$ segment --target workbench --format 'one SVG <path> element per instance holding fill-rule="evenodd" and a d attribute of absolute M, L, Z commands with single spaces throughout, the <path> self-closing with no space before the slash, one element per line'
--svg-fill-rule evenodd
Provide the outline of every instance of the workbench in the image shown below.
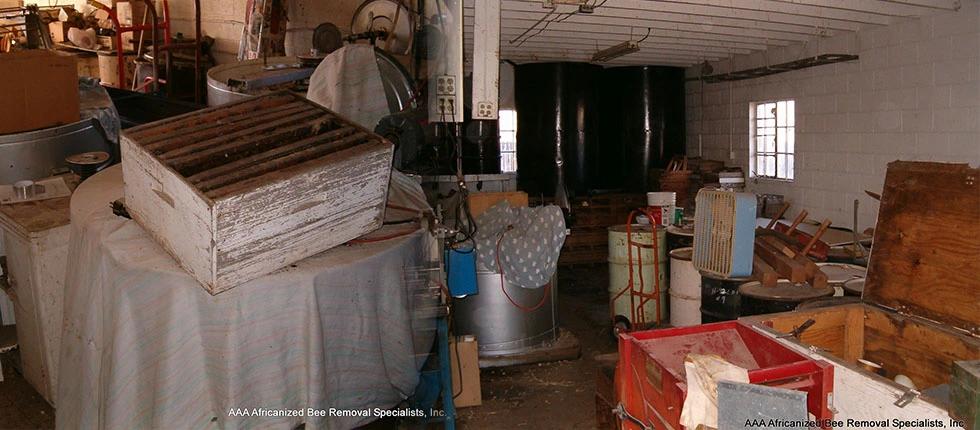
<path fill-rule="evenodd" d="M 435 333 L 435 318 L 425 310 L 433 308 L 436 296 L 423 294 L 411 280 L 415 269 L 439 258 L 431 235 L 408 224 L 384 227 L 373 242 L 345 245 L 305 259 L 216 296 L 206 293 L 135 221 L 111 214 L 109 203 L 123 196 L 120 168 L 114 166 L 90 178 L 77 189 L 71 203 L 72 233 L 65 301 L 65 325 L 57 422 L 58 428 L 295 428 L 304 422 L 308 428 L 351 428 L 374 420 L 373 408 L 390 409 L 414 392 L 422 362 L 429 353 Z M 367 416 L 243 417 L 228 413 L 235 408 L 346 410 L 368 411 Z"/>
<path fill-rule="evenodd" d="M 11 287 L 8 294 L 14 304 L 17 334 L 23 372 L 26 380 L 52 405 L 56 404 L 58 360 L 61 332 L 62 302 L 69 238 L 69 196 L 46 200 L 0 205 L 0 227 L 3 231 L 8 277 Z M 78 177 L 67 173 L 64 177 L 70 189 L 74 189 L 78 182 Z"/>

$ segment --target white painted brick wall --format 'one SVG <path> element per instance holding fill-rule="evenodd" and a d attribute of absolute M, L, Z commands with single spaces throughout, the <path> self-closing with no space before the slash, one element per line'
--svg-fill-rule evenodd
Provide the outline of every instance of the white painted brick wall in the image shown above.
<path fill-rule="evenodd" d="M 715 72 L 756 67 L 777 62 L 823 53 L 856 53 L 861 57 L 857 62 L 828 65 L 749 80 L 703 85 L 695 81 L 687 83 L 688 154 L 697 155 L 700 141 L 704 156 L 748 169 L 748 146 L 749 102 L 787 98 L 796 99 L 797 131 L 796 180 L 792 183 L 762 180 L 748 182 L 750 191 L 784 194 L 796 210 L 807 209 L 813 218 L 831 218 L 835 225 L 851 227 L 853 200 L 860 200 L 859 229 L 874 225 L 878 204 L 863 191 L 881 192 L 887 162 L 901 159 L 980 163 L 980 0 L 964 0 L 959 12 L 943 12 L 921 18 L 899 20 L 890 26 L 866 28 L 857 32 L 743 56 L 713 64 Z M 696 68 L 691 68 L 687 76 L 696 76 Z M 729 144 L 736 158 L 729 160 Z"/>

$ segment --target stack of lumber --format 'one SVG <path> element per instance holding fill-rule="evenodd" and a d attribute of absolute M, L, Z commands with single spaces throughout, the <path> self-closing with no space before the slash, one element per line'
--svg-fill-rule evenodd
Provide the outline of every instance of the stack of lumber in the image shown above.
<path fill-rule="evenodd" d="M 559 258 L 559 264 L 564 266 L 579 265 L 606 264 L 608 255 L 608 227 L 625 224 L 632 210 L 646 205 L 646 194 L 628 193 L 611 193 L 592 196 L 577 197 L 571 200 L 569 223 L 570 234 L 567 236 Z M 549 204 L 551 199 L 536 199 L 532 204 Z"/>
<path fill-rule="evenodd" d="M 830 220 L 826 220 L 821 224 L 820 228 L 805 244 L 801 244 L 795 228 L 806 218 L 806 211 L 802 211 L 789 228 L 772 228 L 778 224 L 778 216 L 765 228 L 756 228 L 753 267 L 753 277 L 767 287 L 775 287 L 778 279 L 788 279 L 795 283 L 806 283 L 817 288 L 824 288 L 827 284 L 827 277 L 808 256 L 818 244 L 823 243 L 819 239 L 830 225 Z M 789 205 L 785 205 L 780 212 L 780 217 Z"/>

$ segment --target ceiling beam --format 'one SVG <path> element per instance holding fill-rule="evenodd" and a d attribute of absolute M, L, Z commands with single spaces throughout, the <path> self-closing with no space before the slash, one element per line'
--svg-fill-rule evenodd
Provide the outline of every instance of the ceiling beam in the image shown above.
<path fill-rule="evenodd" d="M 570 49 L 566 49 L 558 47 L 542 48 L 514 50 L 513 49 L 501 50 L 501 55 L 505 57 L 510 54 L 545 56 L 562 55 L 573 55 L 591 59 L 596 51 L 586 51 Z M 681 61 L 688 61 L 692 63 L 698 63 L 702 61 L 701 57 L 678 54 L 671 54 L 659 52 L 653 52 L 649 51 L 645 52 L 641 49 L 640 51 L 626 55 L 620 58 L 649 59 L 661 59 Z"/>
<path fill-rule="evenodd" d="M 656 9 L 662 7 L 667 3 L 674 3 L 680 5 L 698 6 L 728 9 L 734 11 L 746 11 L 761 12 L 767 15 L 779 16 L 783 15 L 809 18 L 814 25 L 820 26 L 823 21 L 829 20 L 862 24 L 886 25 L 890 23 L 889 15 L 883 14 L 878 14 L 855 10 L 848 11 L 808 4 L 796 3 L 787 3 L 771 0 L 643 0 L 643 3 L 648 3 L 650 7 Z M 858 28 L 844 28 L 852 31 Z"/>
<path fill-rule="evenodd" d="M 815 34 L 818 26 L 812 25 L 787 24 L 769 21 L 733 18 L 709 15 L 700 15 L 693 13 L 666 13 L 659 10 L 645 9 L 639 0 L 617 0 L 621 2 L 632 2 L 635 7 L 629 10 L 608 8 L 604 5 L 595 9 L 594 14 L 563 14 L 561 18 L 567 22 L 605 22 L 615 26 L 617 21 L 626 21 L 628 25 L 638 28 L 656 27 L 653 23 L 688 25 L 695 25 L 701 27 L 720 27 L 745 31 L 756 31 L 764 37 L 777 38 L 781 37 L 799 41 L 799 37 L 807 38 Z M 504 0 L 502 7 L 503 13 L 533 14 L 535 18 L 539 19 L 548 13 L 534 3 L 521 1 Z M 696 11 L 696 7 L 665 4 L 662 6 L 671 6 L 679 10 L 690 9 Z M 833 35 L 833 30 L 825 27 L 823 33 L 829 35 Z M 720 13 L 724 12 L 724 8 L 716 8 Z M 851 22 L 853 29 L 859 27 Z M 615 1 L 608 0 L 606 4 Z"/>
<path fill-rule="evenodd" d="M 895 17 L 918 17 L 935 12 L 937 8 L 927 5 L 918 5 L 905 2 L 899 2 L 876 0 L 772 0 L 775 2 L 793 5 L 805 5 L 850 12 L 863 12 Z M 958 1 L 942 1 L 946 6 L 937 9 L 958 10 Z"/>
<path fill-rule="evenodd" d="M 694 16 L 710 19 L 741 20 L 772 25 L 784 25 L 801 26 L 808 29 L 816 27 L 845 31 L 854 31 L 869 22 L 856 21 L 853 16 L 849 19 L 839 19 L 826 16 L 816 16 L 797 13 L 786 13 L 776 10 L 732 7 L 727 5 L 735 2 L 711 0 L 683 3 L 664 1 L 640 0 L 608 0 L 603 5 L 595 10 L 594 14 L 601 15 L 610 13 L 614 11 L 638 12 L 646 14 Z M 887 19 L 883 17 L 872 17 L 877 21 L 869 23 L 881 25 L 887 24 Z"/>
<path fill-rule="evenodd" d="M 661 29 L 651 29 L 650 38 L 666 38 L 675 40 L 679 43 L 685 43 L 756 50 L 762 50 L 768 47 L 765 43 L 754 38 L 695 33 Z M 585 24 L 572 24 L 555 22 L 538 36 L 551 35 L 558 37 L 573 35 L 583 38 L 614 38 L 621 41 L 630 39 L 630 29 L 626 27 L 608 27 Z M 516 36 L 524 32 L 536 20 L 516 20 L 512 19 L 501 23 L 502 32 L 506 32 L 512 36 L 501 40 L 505 44 Z M 785 46 L 790 42 L 776 41 L 770 41 L 768 45 Z M 473 28 L 471 24 L 464 23 L 465 28 L 470 32 Z"/>
<path fill-rule="evenodd" d="M 698 63 L 694 62 L 670 59 L 642 58 L 632 58 L 629 56 L 623 56 L 598 65 L 605 66 L 644 65 L 655 65 L 679 67 L 689 67 Z M 502 57 L 502 58 L 520 63 L 525 62 L 543 62 L 560 61 L 591 62 L 591 55 L 559 54 L 544 55 L 524 54 L 509 54 Z"/>
<path fill-rule="evenodd" d="M 695 45 L 683 42 L 679 43 L 672 39 L 663 39 L 651 37 L 640 43 L 641 47 L 659 48 L 703 53 L 722 54 L 726 57 L 735 54 L 746 54 L 752 52 L 750 49 L 703 45 Z M 539 35 L 527 42 L 541 42 L 579 46 L 586 46 L 596 49 L 601 49 L 627 40 L 621 36 L 606 36 L 601 38 L 568 36 L 560 36 L 548 32 L 549 36 Z M 465 37 L 466 41 L 472 41 L 474 36 L 472 31 L 465 31 Z M 512 37 L 518 35 L 518 32 L 507 35 Z"/>
<path fill-rule="evenodd" d="M 681 23 L 652 20 L 603 17 L 592 16 L 583 18 L 573 16 L 563 21 L 550 23 L 546 20 L 535 27 L 528 34 L 535 34 L 540 28 L 554 29 L 556 24 L 563 25 L 563 29 L 583 28 L 587 26 L 592 27 L 594 31 L 600 31 L 604 28 L 613 27 L 632 28 L 637 39 L 643 36 L 647 28 L 654 30 L 659 29 L 691 34 L 710 35 L 726 38 L 769 45 L 783 45 L 808 40 L 812 36 L 800 33 L 789 33 L 743 28 L 738 28 L 698 23 Z M 543 14 L 533 14 L 526 12 L 502 11 L 502 22 L 507 23 L 514 20 L 523 20 L 528 24 L 524 29 L 531 28 Z M 472 15 L 472 9 L 464 12 Z"/>
<path fill-rule="evenodd" d="M 613 46 L 609 45 L 601 46 L 597 48 L 592 45 L 573 45 L 568 43 L 536 41 L 532 44 L 530 43 L 517 48 L 509 50 L 515 52 L 533 52 L 540 49 L 556 49 L 593 54 L 598 51 Z M 693 59 L 713 61 L 727 58 L 730 56 L 726 53 L 710 52 L 683 50 L 678 50 L 660 47 L 653 45 L 651 46 L 640 46 L 640 52 L 646 52 L 667 55 L 681 56 Z M 472 43 L 473 39 L 468 39 L 463 41 L 468 44 Z"/>

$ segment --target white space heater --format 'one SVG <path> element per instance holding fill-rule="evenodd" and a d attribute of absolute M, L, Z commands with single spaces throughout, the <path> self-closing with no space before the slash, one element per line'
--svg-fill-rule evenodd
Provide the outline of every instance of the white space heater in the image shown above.
<path fill-rule="evenodd" d="M 722 277 L 745 277 L 751 275 L 753 266 L 754 242 L 756 207 L 757 197 L 751 193 L 738 193 L 727 191 L 702 189 L 697 193 L 694 233 L 693 265 L 699 270 Z"/>

